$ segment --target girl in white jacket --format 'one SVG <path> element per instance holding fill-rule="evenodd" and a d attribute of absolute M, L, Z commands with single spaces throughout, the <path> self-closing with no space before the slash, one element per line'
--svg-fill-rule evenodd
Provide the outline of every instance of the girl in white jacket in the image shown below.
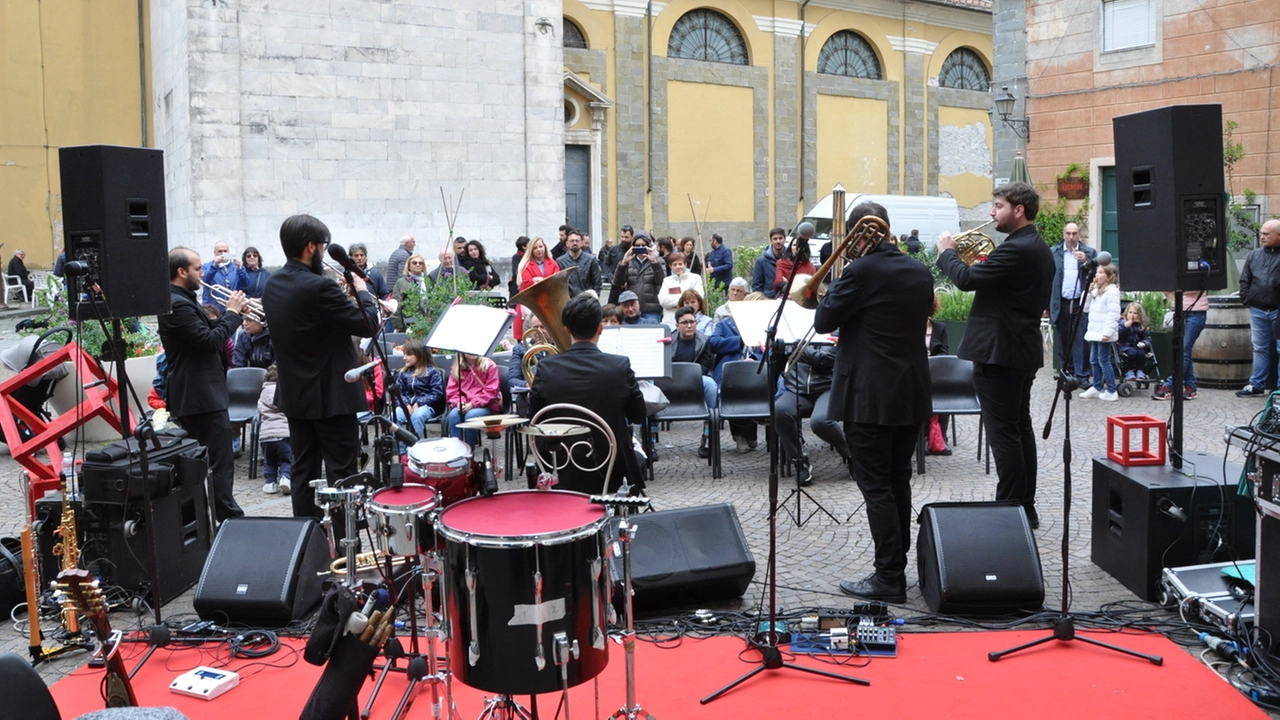
<path fill-rule="evenodd" d="M 1115 371 L 1112 360 L 1114 343 L 1117 339 L 1121 296 L 1118 284 L 1118 269 L 1113 265 L 1099 267 L 1084 304 L 1084 309 L 1089 316 L 1085 339 L 1090 341 L 1090 359 L 1092 370 L 1093 386 L 1081 393 L 1080 398 L 1096 397 L 1105 401 L 1117 400 Z"/>

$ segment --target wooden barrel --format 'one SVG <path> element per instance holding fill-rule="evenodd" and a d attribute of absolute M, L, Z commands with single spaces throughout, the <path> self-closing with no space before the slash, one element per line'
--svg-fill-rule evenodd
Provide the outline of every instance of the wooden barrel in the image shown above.
<path fill-rule="evenodd" d="M 1252 371 L 1252 353 L 1249 312 L 1237 297 L 1210 297 L 1205 327 L 1193 349 L 1194 370 L 1200 387 L 1223 389 L 1238 389 L 1247 383 Z"/>

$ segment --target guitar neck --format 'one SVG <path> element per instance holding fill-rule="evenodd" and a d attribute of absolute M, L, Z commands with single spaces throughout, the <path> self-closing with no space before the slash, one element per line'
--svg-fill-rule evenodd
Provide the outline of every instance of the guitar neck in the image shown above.
<path fill-rule="evenodd" d="M 114 635 L 107 617 L 106 603 L 101 590 L 96 581 L 91 580 L 88 572 L 81 569 L 70 569 L 59 573 L 56 585 L 63 594 L 63 601 L 87 616 L 99 639 L 106 666 L 106 707 L 138 706 L 123 659 L 119 654 L 120 639 Z"/>

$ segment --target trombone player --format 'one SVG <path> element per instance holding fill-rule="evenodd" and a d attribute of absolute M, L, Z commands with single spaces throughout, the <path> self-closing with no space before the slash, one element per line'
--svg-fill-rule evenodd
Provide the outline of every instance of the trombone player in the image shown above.
<path fill-rule="evenodd" d="M 863 579 L 840 581 L 841 592 L 858 597 L 896 603 L 906 602 L 905 574 L 911 531 L 911 459 L 922 424 L 928 421 L 932 411 L 927 349 L 921 339 L 933 305 L 933 279 L 926 266 L 904 254 L 892 241 L 884 239 L 846 266 L 817 307 L 814 326 L 818 333 L 840 332 L 829 403 L 829 417 L 843 419 L 850 458 L 850 472 L 864 498 L 875 551 L 874 572 Z M 862 203 L 853 209 L 853 217 L 861 218 L 847 237 L 834 252 L 845 253 L 848 246 L 878 242 L 859 239 L 864 235 L 883 237 L 889 231 L 887 210 L 876 203 Z"/>
<path fill-rule="evenodd" d="M 1041 198 L 1029 184 L 1015 182 L 996 188 L 991 213 L 998 231 L 1009 235 L 983 262 L 967 265 L 956 252 L 957 242 L 948 232 L 940 235 L 937 264 L 959 290 L 975 292 L 967 328 L 956 355 L 974 363 L 974 385 L 981 404 L 981 415 L 996 462 L 998 479 L 996 500 L 1021 503 L 1033 529 L 1040 525 L 1035 503 L 1037 472 L 1036 440 L 1030 414 L 1031 387 L 1037 370 L 1044 364 L 1040 320 L 1047 307 L 1055 268 L 1052 252 L 1040 236 L 1034 224 Z"/>

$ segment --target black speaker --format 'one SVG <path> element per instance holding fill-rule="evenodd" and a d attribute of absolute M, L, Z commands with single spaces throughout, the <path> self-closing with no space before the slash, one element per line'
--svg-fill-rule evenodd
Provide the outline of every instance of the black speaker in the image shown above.
<path fill-rule="evenodd" d="M 1260 504 L 1263 510 L 1257 520 L 1258 545 L 1257 564 L 1255 569 L 1254 618 L 1256 627 L 1266 631 L 1271 643 L 1270 650 L 1274 653 L 1277 645 L 1280 641 L 1280 506 L 1267 502 Z"/>
<path fill-rule="evenodd" d="M 89 270 L 84 276 L 67 276 L 72 317 L 96 318 L 94 303 L 102 317 L 127 318 L 170 313 L 170 300 L 163 153 L 155 149 L 102 145 L 60 147 L 59 153 L 66 260 L 84 262 Z"/>
<path fill-rule="evenodd" d="M 1217 456 L 1187 451 L 1182 472 L 1168 466 L 1123 466 L 1102 456 L 1093 460 L 1092 531 L 1091 560 L 1144 600 L 1153 601 L 1159 597 L 1162 569 L 1205 564 L 1254 557 L 1255 521 L 1252 500 L 1235 492 L 1242 468 Z"/>
<path fill-rule="evenodd" d="M 1188 291 L 1225 289 L 1228 233 L 1225 208 L 1221 105 L 1170 106 L 1113 118 L 1115 155 L 1117 224 L 1123 287 L 1127 290 Z"/>
<path fill-rule="evenodd" d="M 118 586 L 149 601 L 151 597 L 151 552 L 142 500 L 125 503 L 76 501 L 70 503 L 80 537 L 82 565 L 106 585 Z M 156 566 L 161 602 L 167 602 L 180 595 L 194 584 L 209 552 L 212 536 L 206 491 L 203 482 L 179 487 L 169 494 L 152 500 L 157 558 Z M 62 541 L 53 531 L 60 526 L 62 502 L 60 493 L 50 493 L 36 503 L 37 530 L 43 579 L 50 582 L 61 570 L 59 558 L 52 553 L 53 546 Z"/>
<path fill-rule="evenodd" d="M 14 537 L 2 537 L 0 541 L 0 613 L 9 613 L 15 606 L 26 602 L 26 587 L 21 540 Z"/>
<path fill-rule="evenodd" d="M 317 522 L 306 518 L 236 518 L 224 522 L 217 536 L 196 588 L 193 607 L 202 619 L 264 627 L 282 627 L 309 614 L 321 600 L 322 578 L 317 574 L 327 568 L 330 560 L 325 535 Z"/>
<path fill-rule="evenodd" d="M 923 597 L 932 612 L 951 615 L 1001 615 L 1024 611 L 1039 611 L 1042 607 L 1045 593 L 1038 548 L 1021 505 L 1001 502 L 975 502 L 971 503 L 933 503 L 922 507 L 917 546 L 918 570 Z"/>
<path fill-rule="evenodd" d="M 637 531 L 631 543 L 634 608 L 641 612 L 741 597 L 754 577 L 755 561 L 749 550 L 734 508 L 728 503 L 706 506 L 637 514 L 630 518 Z M 617 542 L 618 521 L 610 521 L 609 528 L 611 577 L 614 581 L 614 602 L 621 609 L 623 572 L 621 550 Z"/>

